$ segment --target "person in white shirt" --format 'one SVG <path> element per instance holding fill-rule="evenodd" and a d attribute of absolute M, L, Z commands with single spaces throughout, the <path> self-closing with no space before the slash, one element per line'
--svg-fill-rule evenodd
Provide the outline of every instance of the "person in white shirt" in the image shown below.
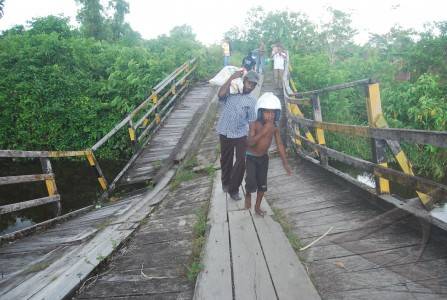
<path fill-rule="evenodd" d="M 230 43 L 228 38 L 225 38 L 223 41 L 221 46 L 223 51 L 224 61 L 224 66 L 225 66 L 229 65 L 229 61 L 231 54 L 231 48 Z"/>
<path fill-rule="evenodd" d="M 280 88 L 282 87 L 282 79 L 284 71 L 286 59 L 287 59 L 287 55 L 283 48 L 281 44 L 277 43 L 279 44 L 275 44 L 272 48 L 272 56 L 271 54 L 273 61 L 273 69 L 274 81 L 277 87 Z"/>

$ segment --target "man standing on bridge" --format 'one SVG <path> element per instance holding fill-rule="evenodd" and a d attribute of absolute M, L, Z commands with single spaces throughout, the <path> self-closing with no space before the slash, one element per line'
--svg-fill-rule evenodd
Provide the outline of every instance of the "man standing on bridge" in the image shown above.
<path fill-rule="evenodd" d="M 234 73 L 220 88 L 218 94 L 219 100 L 223 105 L 220 117 L 216 129 L 219 135 L 220 140 L 221 156 L 220 160 L 222 173 L 222 185 L 224 192 L 228 192 L 233 200 L 241 200 L 239 193 L 239 187 L 242 182 L 245 170 L 245 154 L 247 143 L 247 136 L 250 123 L 254 122 L 256 118 L 255 108 L 257 99 L 250 94 L 256 86 L 259 80 L 259 75 L 253 71 L 249 71 L 245 76 L 243 82 L 243 92 L 238 94 L 230 94 L 230 85 L 232 80 L 242 77 L 243 70 Z M 233 166 L 234 151 L 237 155 Z"/>

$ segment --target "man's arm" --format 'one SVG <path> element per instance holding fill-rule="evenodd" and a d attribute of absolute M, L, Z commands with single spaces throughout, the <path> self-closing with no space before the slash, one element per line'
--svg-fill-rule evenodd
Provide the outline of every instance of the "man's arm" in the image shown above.
<path fill-rule="evenodd" d="M 290 167 L 287 161 L 286 155 L 285 148 L 282 142 L 281 135 L 280 137 L 280 132 L 278 128 L 275 128 L 275 139 L 279 153 L 281 159 L 283 164 L 283 166 L 289 176 L 292 174 Z"/>
<path fill-rule="evenodd" d="M 237 78 L 242 77 L 243 73 L 243 71 L 236 71 L 236 72 L 232 74 L 228 80 L 221 86 L 218 92 L 218 95 L 219 99 L 225 98 L 228 94 L 229 94 L 230 90 L 231 81 Z"/>

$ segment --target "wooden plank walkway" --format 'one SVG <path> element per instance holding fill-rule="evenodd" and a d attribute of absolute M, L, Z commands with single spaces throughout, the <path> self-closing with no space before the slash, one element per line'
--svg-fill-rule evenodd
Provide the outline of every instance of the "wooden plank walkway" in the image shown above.
<path fill-rule="evenodd" d="M 268 199 L 271 204 L 282 211 L 293 226 L 294 233 L 300 238 L 303 245 L 308 244 L 325 233 L 329 228 L 333 227 L 329 234 L 319 242 L 300 254 L 303 259 L 319 292 L 323 299 L 445 299 L 447 290 L 447 236 L 445 232 L 432 228 L 432 238 L 425 245 L 419 223 L 414 217 L 400 213 L 397 208 L 385 214 L 383 210 L 367 201 L 366 197 L 354 187 L 335 179 L 333 175 L 306 161 L 292 162 L 295 170 L 293 177 L 288 177 L 283 170 L 280 159 L 271 159 L 269 174 L 269 186 Z"/>
<path fill-rule="evenodd" d="M 243 201 L 232 201 L 222 190 L 219 171 L 215 178 L 211 202 L 209 216 L 210 231 L 204 253 L 203 263 L 204 267 L 197 280 L 194 299 L 234 299 L 251 299 L 320 299 L 306 272 L 278 223 L 273 220 L 271 216 L 272 212 L 265 200 L 263 206 L 269 213 L 265 217 L 255 216 L 253 209 L 247 210 L 241 208 Z"/>
<path fill-rule="evenodd" d="M 190 133 L 189 124 L 193 125 L 198 119 L 200 112 L 200 108 L 208 104 L 216 91 L 215 88 L 207 84 L 202 84 L 191 89 L 174 109 L 164 122 L 161 128 L 155 133 L 150 142 L 144 148 L 142 152 L 123 177 L 119 184 L 130 184 L 145 181 L 151 179 L 161 167 L 164 160 L 168 159 L 174 151 L 178 151 L 184 141 L 185 135 Z"/>

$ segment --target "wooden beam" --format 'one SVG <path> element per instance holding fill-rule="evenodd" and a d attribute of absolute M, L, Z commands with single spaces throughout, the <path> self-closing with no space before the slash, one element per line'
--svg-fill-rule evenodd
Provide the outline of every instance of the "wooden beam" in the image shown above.
<path fill-rule="evenodd" d="M 84 156 L 86 153 L 86 151 L 33 151 L 11 150 L 0 150 L 0 158 L 30 158 L 59 157 L 69 157 Z"/>
<path fill-rule="evenodd" d="M 369 137 L 378 139 L 391 140 L 410 142 L 418 144 L 428 144 L 439 147 L 447 148 L 447 131 L 433 131 L 397 128 L 371 128 L 367 126 L 357 125 L 350 125 L 326 122 L 319 122 L 299 116 L 291 117 L 292 121 L 305 126 L 319 128 L 333 132 L 335 132 L 363 137 Z"/>
<path fill-rule="evenodd" d="M 343 89 L 350 88 L 371 83 L 373 81 L 370 79 L 361 79 L 363 80 L 359 80 L 355 81 L 331 86 L 317 90 L 302 92 L 295 93 L 296 98 L 304 98 L 302 97 L 309 96 L 319 94 L 326 92 L 329 92 Z"/>
<path fill-rule="evenodd" d="M 303 141 L 312 148 L 319 151 L 324 151 L 327 156 L 331 158 L 358 169 L 372 173 L 393 181 L 395 181 L 403 185 L 420 191 L 425 193 L 429 193 L 433 198 L 434 202 L 447 198 L 447 186 L 422 177 L 416 176 L 392 169 L 383 167 L 377 164 L 358 158 L 349 155 L 327 147 L 325 146 L 316 144 L 310 141 L 303 136 L 299 136 Z"/>
<path fill-rule="evenodd" d="M 12 176 L 0 177 L 0 185 L 7 185 L 12 184 L 23 183 L 41 181 L 45 180 L 52 179 L 54 175 L 53 173 L 49 174 L 38 174 L 28 175 Z"/>
<path fill-rule="evenodd" d="M 13 212 L 16 211 L 22 210 L 28 208 L 42 205 L 55 202 L 60 201 L 60 196 L 58 195 L 54 195 L 48 197 L 40 198 L 23 202 L 12 204 L 1 206 L 0 207 L 0 215 Z"/>

